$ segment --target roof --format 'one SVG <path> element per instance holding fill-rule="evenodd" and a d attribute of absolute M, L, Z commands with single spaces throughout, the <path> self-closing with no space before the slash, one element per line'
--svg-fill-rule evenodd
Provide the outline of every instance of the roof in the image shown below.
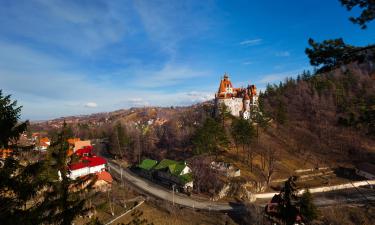
<path fill-rule="evenodd" d="M 186 166 L 187 165 L 183 162 L 178 162 L 173 160 L 165 159 L 159 163 L 159 164 L 154 167 L 154 169 L 159 170 L 163 169 L 168 168 L 171 174 L 178 176 L 180 175 L 182 171 Z"/>
<path fill-rule="evenodd" d="M 188 183 L 189 182 L 193 181 L 193 178 L 192 173 L 189 173 L 179 176 L 179 180 L 184 184 Z"/>
<path fill-rule="evenodd" d="M 150 159 L 145 159 L 141 162 L 142 163 L 138 165 L 138 169 L 139 168 L 146 170 L 151 170 L 158 162 L 158 161 Z"/>
<path fill-rule="evenodd" d="M 96 156 L 91 156 L 93 157 L 83 157 L 80 161 L 80 162 L 72 164 L 68 166 L 70 170 L 75 170 L 87 167 L 92 167 L 100 165 L 106 164 L 107 162 L 104 158 Z"/>
<path fill-rule="evenodd" d="M 82 148 L 77 150 L 75 153 L 78 155 L 82 155 L 86 153 L 91 153 L 93 149 L 93 147 L 91 146 L 86 146 Z"/>
<path fill-rule="evenodd" d="M 96 173 L 98 180 L 103 180 L 109 183 L 112 183 L 113 182 L 113 178 L 112 178 L 111 174 L 106 171 L 101 171 L 103 172 Z"/>
<path fill-rule="evenodd" d="M 80 141 L 80 138 L 70 138 L 67 140 L 69 144 L 73 145 L 76 143 L 74 142 Z"/>
<path fill-rule="evenodd" d="M 218 93 L 226 92 L 226 88 L 228 87 L 233 88 L 233 86 L 228 76 L 224 76 L 224 79 L 221 80 Z"/>
<path fill-rule="evenodd" d="M 40 139 L 40 142 L 50 142 L 50 141 L 48 137 L 44 137 Z"/>

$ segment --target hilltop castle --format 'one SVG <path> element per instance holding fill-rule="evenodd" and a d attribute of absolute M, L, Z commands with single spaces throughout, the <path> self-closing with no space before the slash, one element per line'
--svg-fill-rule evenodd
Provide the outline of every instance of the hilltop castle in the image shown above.
<path fill-rule="evenodd" d="M 246 120 L 250 118 L 250 114 L 253 109 L 257 108 L 258 104 L 258 97 L 255 85 L 248 85 L 247 88 L 234 88 L 230 80 L 229 81 L 229 77 L 225 72 L 223 79 L 221 79 L 220 85 L 218 91 L 215 95 L 215 100 L 216 112 L 219 113 L 220 111 L 219 109 L 222 104 L 225 104 L 227 107 L 229 112 L 234 116 L 238 117 L 242 116 Z"/>

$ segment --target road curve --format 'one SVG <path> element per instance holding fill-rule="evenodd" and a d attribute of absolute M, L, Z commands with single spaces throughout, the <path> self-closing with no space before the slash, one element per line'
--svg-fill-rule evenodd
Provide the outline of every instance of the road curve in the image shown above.
<path fill-rule="evenodd" d="M 173 195 L 172 191 L 164 188 L 138 176 L 134 174 L 126 168 L 122 168 L 122 177 L 133 185 L 146 192 L 158 198 L 180 205 L 191 208 L 214 211 L 227 211 L 240 210 L 244 207 L 236 203 L 221 203 L 209 201 L 199 201 L 182 194 L 176 193 Z M 112 162 L 107 162 L 111 173 L 116 172 L 119 176 L 121 173 L 121 168 L 119 165 Z"/>
<path fill-rule="evenodd" d="M 239 203 L 231 202 L 222 203 L 209 201 L 199 201 L 188 196 L 178 193 L 173 195 L 172 191 L 151 182 L 136 175 L 126 168 L 122 168 L 122 178 L 136 187 L 152 196 L 186 207 L 204 210 L 215 211 L 240 211 L 244 209 L 244 205 Z M 372 187 L 365 187 L 358 189 L 350 189 L 334 191 L 323 193 L 318 193 L 314 194 L 314 201 L 315 205 L 321 207 L 326 206 L 343 204 L 366 203 L 375 201 L 375 191 Z M 111 173 L 115 172 L 120 176 L 122 167 L 108 159 L 108 164 Z M 254 203 L 262 208 L 268 200 L 264 199 L 262 201 L 258 201 Z"/>

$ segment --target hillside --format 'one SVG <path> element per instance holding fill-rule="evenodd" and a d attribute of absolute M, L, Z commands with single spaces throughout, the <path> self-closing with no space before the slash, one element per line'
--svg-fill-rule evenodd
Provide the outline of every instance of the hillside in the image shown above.
<path fill-rule="evenodd" d="M 252 184 L 252 191 L 264 190 L 264 183 L 269 175 L 272 188 L 277 188 L 285 178 L 296 173 L 296 170 L 328 167 L 334 170 L 340 167 L 353 168 L 358 162 L 375 160 L 374 122 L 375 98 L 375 71 L 371 60 L 360 63 L 352 63 L 330 71 L 313 75 L 306 71 L 295 79 L 289 79 L 278 85 L 269 85 L 265 93 L 260 94 L 260 107 L 265 117 L 272 120 L 265 125 L 254 125 L 257 137 L 250 142 L 250 146 L 239 148 L 235 143 L 231 125 L 235 118 L 227 117 L 224 124 L 216 126 L 222 126 L 230 143 L 215 156 L 205 152 L 197 154 L 194 143 L 198 130 L 203 127 L 207 118 L 212 118 L 214 110 L 213 102 L 206 102 L 188 107 L 162 108 L 158 107 L 138 108 L 85 116 L 62 118 L 33 125 L 32 130 L 47 130 L 51 136 L 66 121 L 71 128 L 74 135 L 83 138 L 107 138 L 109 153 L 132 164 L 139 162 L 142 158 L 187 160 L 196 170 L 196 183 L 201 183 L 198 191 L 208 192 L 211 187 L 221 187 L 226 181 L 214 179 L 215 175 L 209 171 L 209 163 L 213 160 L 228 162 L 241 169 L 241 177 Z M 328 183 L 336 183 L 345 182 L 342 177 L 330 176 Z M 323 184 L 321 180 L 312 180 L 309 185 L 318 186 Z M 273 160 L 271 174 L 268 160 L 271 156 Z M 212 178 L 206 180 L 207 174 Z"/>
<path fill-rule="evenodd" d="M 329 164 L 334 162 L 350 163 L 365 160 L 374 160 L 375 152 L 375 70 L 372 60 L 361 64 L 352 63 L 329 72 L 312 75 L 306 72 L 294 79 L 289 79 L 279 85 L 268 86 L 266 92 L 261 96 L 263 112 L 275 119 L 277 125 L 273 130 L 278 134 L 277 139 L 284 143 L 284 147 L 294 154 L 309 154 L 319 156 L 319 162 Z"/>

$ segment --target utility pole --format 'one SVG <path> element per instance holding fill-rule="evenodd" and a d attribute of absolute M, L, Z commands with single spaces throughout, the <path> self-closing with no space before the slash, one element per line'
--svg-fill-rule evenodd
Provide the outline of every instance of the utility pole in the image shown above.
<path fill-rule="evenodd" d="M 174 205 L 174 192 L 175 184 L 173 184 L 172 187 L 172 194 L 173 198 L 172 196 L 173 207 Z"/>

